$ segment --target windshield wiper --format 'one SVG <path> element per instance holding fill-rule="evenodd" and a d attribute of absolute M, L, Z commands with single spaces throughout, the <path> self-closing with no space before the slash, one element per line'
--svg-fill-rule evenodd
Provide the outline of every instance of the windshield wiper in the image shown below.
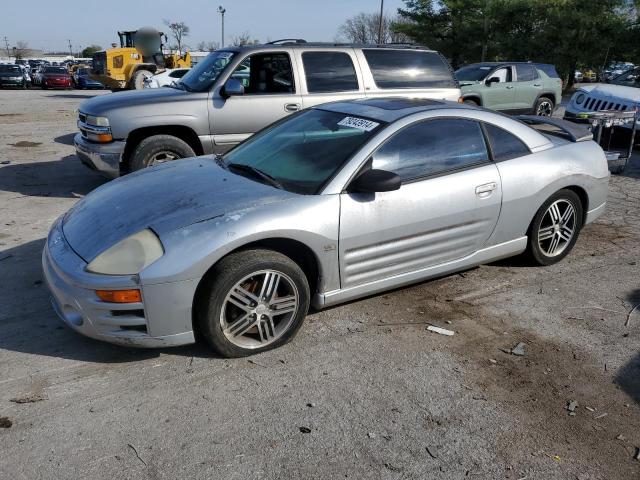
<path fill-rule="evenodd" d="M 255 167 L 249 165 L 236 163 L 231 163 L 226 165 L 229 169 L 234 169 L 252 174 L 255 177 L 257 177 L 265 181 L 269 184 L 279 189 L 283 189 L 283 186 L 275 178 L 263 171 Z"/>

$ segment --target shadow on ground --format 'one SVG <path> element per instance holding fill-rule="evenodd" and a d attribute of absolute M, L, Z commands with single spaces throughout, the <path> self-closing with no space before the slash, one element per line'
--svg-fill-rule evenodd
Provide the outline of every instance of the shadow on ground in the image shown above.
<path fill-rule="evenodd" d="M 71 145 L 74 145 L 74 141 L 73 141 L 76 134 L 75 132 L 59 136 L 55 138 L 54 137 L 54 142 L 61 144 L 73 146 Z"/>
<path fill-rule="evenodd" d="M 85 94 L 54 94 L 56 95 L 51 95 L 50 98 L 56 98 L 75 99 L 88 99 L 93 98 L 97 95 Z"/>
<path fill-rule="evenodd" d="M 51 161 L 20 163 L 11 163 L 0 167 L 0 191 L 13 192 L 27 196 L 56 197 L 68 198 L 82 196 L 105 183 L 106 179 L 84 166 L 75 155 L 68 155 L 56 161 Z"/>
<path fill-rule="evenodd" d="M 640 353 L 637 353 L 632 360 L 622 367 L 615 379 L 615 383 L 637 403 L 640 404 Z M 627 295 L 626 300 L 631 306 L 631 308 L 636 307 L 634 311 L 629 317 L 629 329 L 637 331 L 640 327 L 640 289 L 636 289 Z"/>
<path fill-rule="evenodd" d="M 43 277 L 40 260 L 45 239 L 39 239 L 0 252 L 0 278 L 12 280 L 5 283 L 0 291 L 0 304 L 4 306 L 0 312 L 0 349 L 32 354 L 89 362 L 106 363 L 130 362 L 157 357 L 164 352 L 191 357 L 216 358 L 215 354 L 203 343 L 189 346 L 163 349 L 140 349 L 117 346 L 84 337 L 68 327 L 57 316 L 50 304 L 50 294 Z"/>

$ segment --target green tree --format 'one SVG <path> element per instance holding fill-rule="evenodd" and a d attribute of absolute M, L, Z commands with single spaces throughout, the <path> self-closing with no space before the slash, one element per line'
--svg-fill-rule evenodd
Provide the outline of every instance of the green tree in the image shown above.
<path fill-rule="evenodd" d="M 91 45 L 83 49 L 81 53 L 82 58 L 91 58 L 93 55 L 95 53 L 102 50 L 102 47 L 98 45 L 94 44 Z"/>

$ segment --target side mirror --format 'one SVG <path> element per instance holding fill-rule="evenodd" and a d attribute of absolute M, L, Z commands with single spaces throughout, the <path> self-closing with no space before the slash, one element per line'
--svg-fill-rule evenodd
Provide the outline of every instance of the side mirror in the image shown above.
<path fill-rule="evenodd" d="M 501 80 L 497 77 L 491 77 L 485 81 L 485 83 L 487 86 L 491 86 L 492 83 L 499 83 L 500 81 Z"/>
<path fill-rule="evenodd" d="M 234 96 L 239 96 L 244 95 L 245 92 L 243 84 L 237 79 L 231 78 L 225 84 L 221 90 L 221 94 L 225 99 Z"/>
<path fill-rule="evenodd" d="M 348 191 L 355 193 L 367 193 L 384 192 L 398 190 L 401 185 L 401 179 L 397 174 L 388 171 L 375 169 L 369 169 L 358 176 L 349 186 Z"/>

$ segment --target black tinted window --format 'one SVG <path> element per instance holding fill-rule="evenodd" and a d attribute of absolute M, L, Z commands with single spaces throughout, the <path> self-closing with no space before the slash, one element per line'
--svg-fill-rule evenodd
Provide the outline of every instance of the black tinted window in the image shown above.
<path fill-rule="evenodd" d="M 236 69 L 232 75 L 232 77 L 242 82 L 245 88 L 245 94 L 259 94 L 294 93 L 293 75 L 289 55 L 285 53 L 269 53 L 267 54 L 254 54 L 243 61 Z"/>
<path fill-rule="evenodd" d="M 424 176 L 461 168 L 488 161 L 488 154 L 480 125 L 476 121 L 459 119 L 439 119 L 420 122 L 406 128 L 395 135 L 373 154 L 373 168 L 391 171 L 397 173 L 404 181 Z"/>
<path fill-rule="evenodd" d="M 376 85 L 380 88 L 418 88 L 422 87 L 449 88 L 457 86 L 450 69 L 443 58 L 435 52 L 404 50 L 365 49 L 363 52 L 371 70 Z"/>
<path fill-rule="evenodd" d="M 526 64 L 517 64 L 516 67 L 517 77 L 517 81 L 523 82 L 526 81 L 531 81 L 539 77 L 538 76 L 537 73 L 532 65 Z"/>
<path fill-rule="evenodd" d="M 494 161 L 502 161 L 530 154 L 530 151 L 526 145 L 518 138 L 514 135 L 500 128 L 490 124 L 485 124 L 487 134 L 492 151 Z"/>
<path fill-rule="evenodd" d="M 304 52 L 302 57 L 305 73 L 307 88 L 310 93 L 327 92 L 337 92 L 358 90 L 358 83 L 355 69 L 352 60 L 348 54 L 341 52 Z"/>

